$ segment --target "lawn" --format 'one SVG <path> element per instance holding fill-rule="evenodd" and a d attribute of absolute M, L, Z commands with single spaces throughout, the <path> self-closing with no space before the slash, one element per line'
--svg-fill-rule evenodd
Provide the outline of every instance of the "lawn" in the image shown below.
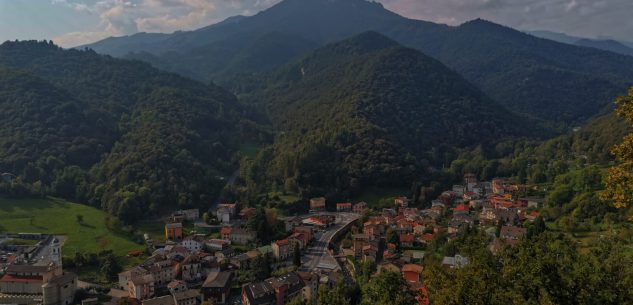
<path fill-rule="evenodd" d="M 0 198 L 0 232 L 9 232 L 13 233 L 28 232 L 56 234 L 67 236 L 63 249 L 64 256 L 72 256 L 75 252 L 96 253 L 102 250 L 113 250 L 116 255 L 125 256 L 129 250 L 143 250 L 144 246 L 138 244 L 126 237 L 115 233 L 108 230 L 105 223 L 106 213 L 98 209 L 84 205 L 69 202 L 59 199 L 52 198 L 42 199 L 20 199 L 22 200 Z M 77 215 L 82 215 L 83 221 L 79 223 Z"/>

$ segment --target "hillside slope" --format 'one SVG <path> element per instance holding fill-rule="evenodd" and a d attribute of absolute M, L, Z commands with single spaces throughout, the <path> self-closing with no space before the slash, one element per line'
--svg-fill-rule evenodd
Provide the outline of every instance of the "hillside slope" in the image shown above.
<path fill-rule="evenodd" d="M 132 53 L 146 52 L 154 55 L 136 57 L 163 68 L 206 81 L 213 80 L 229 87 L 237 93 L 252 89 L 248 86 L 233 84 L 235 74 L 259 74 L 300 56 L 307 49 L 356 35 L 369 30 L 377 31 L 404 45 L 418 49 L 454 69 L 497 101 L 511 110 L 563 124 L 578 124 L 593 116 L 609 111 L 612 99 L 626 90 L 633 81 L 633 58 L 595 49 L 573 46 L 539 38 L 505 27 L 481 20 L 477 20 L 455 27 L 408 19 L 384 9 L 381 4 L 362 0 L 284 0 L 269 9 L 251 17 L 236 17 L 221 23 L 190 32 L 178 32 L 170 35 L 154 34 L 142 34 L 105 40 L 89 46 L 99 52 L 122 56 Z M 255 42 L 272 33 L 286 41 L 270 48 L 260 47 Z M 243 52 L 250 53 L 258 61 L 241 65 L 233 64 Z M 269 66 L 259 66 L 260 62 L 271 62 Z M 257 77 L 248 81 L 255 82 Z"/>
<path fill-rule="evenodd" d="M 209 203 L 223 183 L 218 177 L 233 167 L 231 159 L 237 146 L 237 132 L 242 113 L 234 96 L 217 87 L 203 85 L 176 75 L 158 71 L 147 64 L 116 59 L 88 51 L 66 50 L 44 42 L 8 42 L 0 45 L 0 81 L 0 104 L 4 110 L 0 116 L 0 171 L 15 173 L 25 183 L 60 196 L 102 207 L 128 222 L 136 220 L 138 216 L 170 206 L 194 206 Z"/>
<path fill-rule="evenodd" d="M 256 98 L 265 102 L 274 127 L 278 134 L 274 145 L 259 155 L 248 176 L 269 183 L 273 181 L 305 196 L 353 191 L 371 185 L 397 185 L 405 183 L 434 163 L 442 163 L 445 152 L 471 145 L 493 143 L 507 137 L 527 136 L 539 129 L 534 123 L 510 113 L 461 77 L 438 62 L 413 49 L 403 47 L 376 32 L 368 32 L 342 42 L 328 45 L 295 62 L 281 68 L 269 76 L 267 89 Z"/>

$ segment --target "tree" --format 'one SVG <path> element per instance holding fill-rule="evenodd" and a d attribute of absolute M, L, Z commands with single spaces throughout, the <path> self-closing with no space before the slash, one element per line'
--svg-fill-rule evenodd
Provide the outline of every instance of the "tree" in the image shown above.
<path fill-rule="evenodd" d="M 619 164 L 609 169 L 608 173 L 604 179 L 605 190 L 600 193 L 600 199 L 611 202 L 618 208 L 631 206 L 633 203 L 633 134 L 628 134 L 621 143 L 615 146 L 612 150 Z M 627 96 L 622 96 L 616 99 L 616 113 L 628 122 L 633 124 L 633 87 L 630 88 Z"/>
<path fill-rule="evenodd" d="M 111 253 L 107 253 L 103 259 L 101 263 L 101 272 L 109 279 L 110 279 L 116 276 L 121 270 L 121 268 L 115 255 Z"/>
<path fill-rule="evenodd" d="M 297 296 L 288 302 L 287 305 L 306 305 L 306 301 L 300 296 Z"/>
<path fill-rule="evenodd" d="M 209 222 L 209 214 L 210 213 L 206 212 L 204 213 L 203 214 L 203 221 L 208 224 Z"/>
<path fill-rule="evenodd" d="M 381 273 L 364 286 L 362 290 L 361 305 L 410 305 L 416 303 L 415 295 L 410 289 L 408 284 L 401 275 L 401 274 L 393 272 L 381 272 Z"/>
<path fill-rule="evenodd" d="M 331 290 L 327 290 L 326 286 L 324 285 L 319 288 L 317 299 L 317 305 L 350 305 L 350 299 L 346 296 L 345 289 L 343 281 L 339 281 Z"/>
<path fill-rule="evenodd" d="M 299 267 L 301 266 L 301 251 L 298 243 L 295 243 L 294 245 L 293 262 L 294 266 Z"/>
<path fill-rule="evenodd" d="M 270 261 L 268 252 L 267 254 L 257 256 L 254 260 L 252 266 L 252 270 L 255 277 L 259 280 L 263 280 L 269 278 L 271 273 L 269 262 Z"/>
<path fill-rule="evenodd" d="M 80 224 L 84 223 L 83 222 L 83 218 L 84 219 L 83 215 L 79 214 L 77 214 L 76 217 L 77 222 Z"/>

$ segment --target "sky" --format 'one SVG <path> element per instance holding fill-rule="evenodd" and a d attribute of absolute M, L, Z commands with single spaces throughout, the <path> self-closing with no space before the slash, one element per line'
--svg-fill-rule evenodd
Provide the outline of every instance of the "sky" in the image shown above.
<path fill-rule="evenodd" d="M 128 35 L 138 32 L 162 32 L 169 33 L 179 30 L 191 30 L 215 23 L 233 15 L 252 15 L 275 4 L 281 0 L 0 0 L 0 41 L 19 39 L 49 39 L 64 47 L 70 47 L 93 42 L 112 36 Z M 379 0 L 385 7 L 406 17 L 454 25 L 477 18 L 482 18 L 521 30 L 549 30 L 575 36 L 592 38 L 607 37 L 633 42 L 633 0 Z"/>

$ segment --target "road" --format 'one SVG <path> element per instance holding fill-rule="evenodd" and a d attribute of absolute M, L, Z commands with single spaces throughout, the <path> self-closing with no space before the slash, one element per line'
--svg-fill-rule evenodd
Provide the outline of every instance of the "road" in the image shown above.
<path fill-rule="evenodd" d="M 315 234 L 316 240 L 306 251 L 302 259 L 302 265 L 300 269 L 302 271 L 312 271 L 316 269 L 327 269 L 332 270 L 340 268 L 336 260 L 328 251 L 328 246 L 332 238 L 337 232 L 350 223 L 358 219 L 359 215 L 350 213 L 338 213 L 335 222 L 335 224 L 325 230 L 324 232 Z"/>

